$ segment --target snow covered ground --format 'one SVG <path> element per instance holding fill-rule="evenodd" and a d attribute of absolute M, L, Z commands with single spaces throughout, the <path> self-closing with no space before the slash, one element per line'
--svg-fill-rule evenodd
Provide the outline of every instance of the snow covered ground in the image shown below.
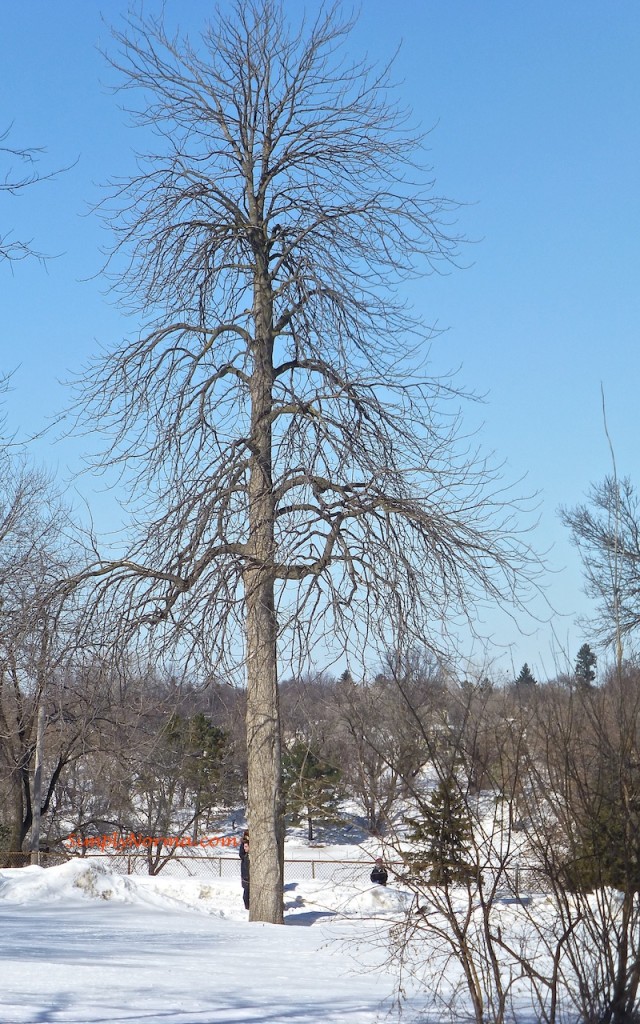
<path fill-rule="evenodd" d="M 390 930 L 415 912 L 411 894 L 400 885 L 376 886 L 369 882 L 370 863 L 378 851 L 369 844 L 345 844 L 314 849 L 295 841 L 287 843 L 287 858 L 362 861 L 326 880 L 288 881 L 285 890 L 285 927 L 250 922 L 243 906 L 237 857 L 223 877 L 186 878 L 162 872 L 159 876 L 117 874 L 106 857 L 86 856 L 52 868 L 0 869 L 0 1024 L 242 1024 L 395 1024 L 441 1024 L 462 1017 L 468 1007 L 459 964 L 450 958 L 436 933 L 418 938 L 415 976 L 405 973 L 402 1017 L 396 1002 L 397 979 L 390 958 Z M 496 909 L 496 924 L 517 943 L 536 939 L 537 928 L 553 911 L 542 893 L 526 901 L 526 908 L 505 897 Z M 533 1024 L 540 1019 L 531 1001 L 531 994 L 513 987 L 517 1024 Z"/>
<path fill-rule="evenodd" d="M 372 1024 L 385 1018 L 394 1001 L 394 975 L 386 965 L 389 924 L 398 919 L 408 895 L 400 890 L 370 885 L 367 863 L 363 864 L 362 883 L 348 887 L 324 881 L 291 882 L 286 889 L 286 926 L 280 927 L 248 922 L 238 877 L 209 880 L 117 875 L 110 872 L 103 858 L 81 858 L 53 868 L 30 867 L 0 870 L 0 1024 L 31 1024 L 119 1022 L 130 1024 L 252 1024 L 258 1022 L 321 1024 Z"/>

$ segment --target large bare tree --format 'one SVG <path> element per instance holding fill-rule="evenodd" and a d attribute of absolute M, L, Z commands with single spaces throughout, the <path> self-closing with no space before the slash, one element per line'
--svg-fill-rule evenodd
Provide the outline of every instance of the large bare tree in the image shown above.
<path fill-rule="evenodd" d="M 154 627 L 158 641 L 181 642 L 183 652 L 202 646 L 245 665 L 247 689 L 248 793 L 252 870 L 251 919 L 282 921 L 282 813 L 277 664 L 285 655 L 299 664 L 315 641 L 326 635 L 344 652 L 360 651 L 395 618 L 408 638 L 433 639 L 474 600 L 512 599 L 531 564 L 498 480 L 457 441 L 459 393 L 449 380 L 430 379 L 423 368 L 429 331 L 405 306 L 397 290 L 405 278 L 426 273 L 454 257 L 458 243 L 448 226 L 453 208 L 434 193 L 420 138 L 398 104 L 387 72 L 345 55 L 351 26 L 335 8 L 322 8 L 315 20 L 292 28 L 277 0 L 248 0 L 214 16 L 197 43 L 168 31 L 162 19 L 131 16 L 115 35 L 118 46 L 110 58 L 123 86 L 139 96 L 134 115 L 150 142 L 134 176 L 114 183 L 104 206 L 116 236 L 110 266 L 125 303 L 138 319 L 140 332 L 100 358 L 83 378 L 80 407 L 109 437 L 100 463 L 122 468 L 138 530 L 125 558 L 98 563 L 99 589 L 124 608 L 129 625 Z"/>

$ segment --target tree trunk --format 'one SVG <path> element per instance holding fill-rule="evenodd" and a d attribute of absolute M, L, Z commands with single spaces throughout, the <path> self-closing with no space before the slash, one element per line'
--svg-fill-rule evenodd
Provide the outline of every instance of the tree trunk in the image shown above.
<path fill-rule="evenodd" d="M 248 811 L 250 838 L 251 878 L 250 920 L 283 923 L 283 821 L 281 771 L 281 751 L 276 664 L 275 614 L 273 604 L 273 586 L 254 584 L 247 595 L 247 685 Z"/>
<path fill-rule="evenodd" d="M 253 347 L 253 371 L 251 377 L 251 451 L 249 485 L 249 535 L 250 561 L 244 573 L 246 610 L 247 682 L 248 815 L 250 836 L 251 876 L 250 920 L 283 924 L 283 872 L 284 822 L 279 705 L 277 679 L 277 628 L 274 591 L 274 545 L 275 511 L 272 477 L 273 344 L 270 290 L 265 266 L 262 274 L 256 275 L 254 297 L 255 341 Z"/>
<path fill-rule="evenodd" d="M 22 853 L 25 838 L 31 826 L 32 818 L 30 796 L 28 791 L 29 779 L 28 771 L 21 767 L 16 773 L 11 773 L 9 780 L 10 786 L 11 828 L 9 840 L 9 847 L 5 861 L 5 866 L 10 867 L 21 866 L 28 862 L 30 855 Z"/>
<path fill-rule="evenodd" d="M 43 687 L 40 694 L 40 702 L 38 707 L 34 777 L 33 784 L 33 800 L 31 846 L 31 864 L 40 865 L 41 816 L 43 799 L 42 775 L 43 769 L 45 719 L 45 692 Z"/>
<path fill-rule="evenodd" d="M 622 904 L 622 924 L 615 952 L 616 956 L 615 968 L 612 979 L 612 993 L 608 1018 L 612 1024 L 624 1024 L 632 1019 L 632 1010 L 635 1003 L 636 994 L 633 984 L 633 975 L 637 974 L 637 970 L 630 971 L 629 956 L 629 936 L 633 931 L 633 924 L 635 893 L 625 891 Z"/>

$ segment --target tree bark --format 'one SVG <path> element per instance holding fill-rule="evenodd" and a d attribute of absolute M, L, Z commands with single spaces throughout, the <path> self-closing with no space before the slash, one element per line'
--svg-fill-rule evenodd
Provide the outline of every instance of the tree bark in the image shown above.
<path fill-rule="evenodd" d="M 251 894 L 250 919 L 279 923 L 283 923 L 283 814 L 281 790 L 281 747 L 276 665 L 275 614 L 273 600 L 273 584 L 249 581 L 247 600 L 247 677 L 248 813 L 251 842 L 252 886 Z M 247 577 L 258 574 L 247 573 Z"/>
<path fill-rule="evenodd" d="M 45 718 L 45 693 L 43 689 L 40 695 L 40 702 L 38 707 L 36 739 L 35 762 L 33 786 L 33 800 L 31 850 L 31 863 L 39 865 L 40 859 L 41 818 L 42 800 L 42 781 L 44 746 Z"/>
<path fill-rule="evenodd" d="M 251 384 L 251 453 L 249 483 L 249 538 L 250 562 L 244 573 L 246 609 L 247 671 L 248 816 L 251 841 L 252 882 L 250 919 L 283 924 L 283 809 L 280 720 L 277 675 L 277 626 L 274 595 L 275 507 L 272 478 L 273 345 L 270 289 L 266 273 L 257 273 L 254 285 L 255 340 L 252 347 L 253 369 Z"/>

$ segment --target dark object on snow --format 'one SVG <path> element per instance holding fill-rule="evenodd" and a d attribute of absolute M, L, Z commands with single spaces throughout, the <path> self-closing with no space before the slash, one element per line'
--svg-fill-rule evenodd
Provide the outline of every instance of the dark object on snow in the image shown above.
<path fill-rule="evenodd" d="M 388 873 L 383 863 L 382 858 L 376 858 L 375 865 L 371 873 L 370 880 L 375 883 L 383 886 L 387 884 L 388 877 Z"/>

